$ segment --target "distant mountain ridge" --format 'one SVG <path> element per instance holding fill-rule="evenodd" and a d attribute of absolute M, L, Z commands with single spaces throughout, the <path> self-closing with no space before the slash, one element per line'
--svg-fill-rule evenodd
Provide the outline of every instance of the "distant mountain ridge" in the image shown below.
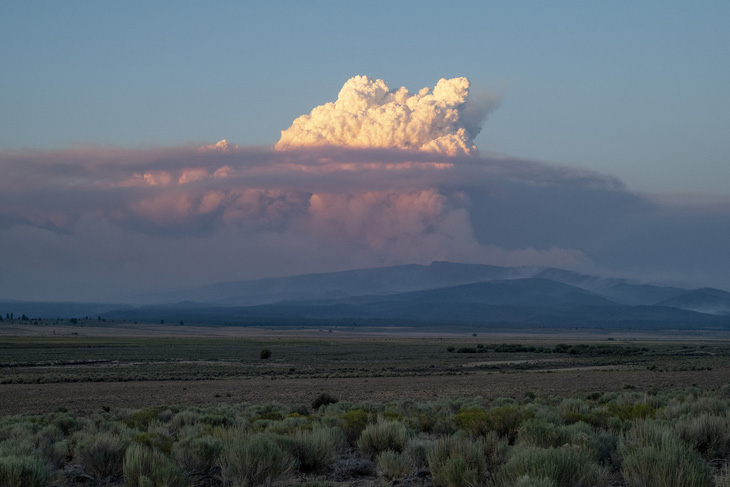
<path fill-rule="evenodd" d="M 526 327 L 600 327 L 697 329 L 701 328 L 730 329 L 730 292 L 712 288 L 686 289 L 638 283 L 626 279 L 606 278 L 547 267 L 509 267 L 443 262 L 434 262 L 429 265 L 407 265 L 214 284 L 182 291 L 160 293 L 141 297 L 142 306 L 99 309 L 103 318 L 140 321 L 191 322 L 206 324 L 251 325 L 396 325 Z"/>
<path fill-rule="evenodd" d="M 361 269 L 326 273 L 305 274 L 287 277 L 219 283 L 181 291 L 160 293 L 141 297 L 143 302 L 156 304 L 186 301 L 232 306 L 246 306 L 273 303 L 292 300 L 315 300 L 365 295 L 378 295 L 439 288 L 485 281 L 531 277 L 539 268 L 525 267 L 504 267 L 475 264 L 464 264 L 436 261 L 427 266 L 414 264 L 386 267 Z"/>
<path fill-rule="evenodd" d="M 702 308 L 704 298 L 708 301 L 707 309 L 717 309 L 719 314 L 726 314 L 725 303 L 730 309 L 730 293 L 717 289 L 708 288 L 697 290 L 638 283 L 625 279 L 594 276 L 561 269 L 546 267 L 506 267 L 478 264 L 469 264 L 435 261 L 428 265 L 415 264 L 324 273 L 306 274 L 287 277 L 220 283 L 195 288 L 183 291 L 167 292 L 144 296 L 141 301 L 147 304 L 169 304 L 179 302 L 188 302 L 227 306 L 252 306 L 293 301 L 318 301 L 368 295 L 390 295 L 415 291 L 423 291 L 484 282 L 535 278 L 557 282 L 588 291 L 619 304 L 632 306 L 647 305 L 661 305 L 696 311 Z M 683 294 L 700 292 L 690 302 L 690 298 L 679 299 Z"/>

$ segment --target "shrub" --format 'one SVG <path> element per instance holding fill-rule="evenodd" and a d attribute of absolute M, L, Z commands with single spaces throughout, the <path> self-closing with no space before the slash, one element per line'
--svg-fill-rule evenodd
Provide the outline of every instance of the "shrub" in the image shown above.
<path fill-rule="evenodd" d="M 46 487 L 49 477 L 49 473 L 46 466 L 43 461 L 37 458 L 29 456 L 5 456 L 0 458 L 0 485 L 12 487 Z"/>
<path fill-rule="evenodd" d="M 325 392 L 318 395 L 312 403 L 312 409 L 318 410 L 321 406 L 325 405 L 334 404 L 338 402 L 338 400 L 329 394 Z"/>
<path fill-rule="evenodd" d="M 404 451 L 404 452 L 409 458 L 411 463 L 417 468 L 426 467 L 428 463 L 427 456 L 432 441 L 419 438 L 411 438 L 408 442 Z"/>
<path fill-rule="evenodd" d="M 74 455 L 76 460 L 84 469 L 84 470 L 96 480 L 100 480 L 122 472 L 125 452 L 128 445 L 119 435 L 102 432 L 92 437 L 90 436 L 85 436 L 76 444 Z"/>
<path fill-rule="evenodd" d="M 433 443 L 427 454 L 428 464 L 435 484 L 448 487 L 454 487 L 478 485 L 483 485 L 486 480 L 488 455 L 485 441 L 482 437 L 475 441 L 468 438 L 455 436 L 448 436 L 437 440 Z"/>
<path fill-rule="evenodd" d="M 379 453 L 376 458 L 376 465 L 378 474 L 390 480 L 400 479 L 410 474 L 413 470 L 414 466 L 409 456 L 403 452 L 397 452 L 390 450 L 386 450 Z"/>
<path fill-rule="evenodd" d="M 356 442 L 360 435 L 367 425 L 369 420 L 369 413 L 362 409 L 356 409 L 344 413 L 342 417 L 343 420 L 342 425 L 342 429 L 351 443 Z"/>
<path fill-rule="evenodd" d="M 200 419 L 199 415 L 196 411 L 186 410 L 178 413 L 171 418 L 170 423 L 170 428 L 174 431 L 178 431 L 184 427 L 193 425 L 198 423 Z"/>
<path fill-rule="evenodd" d="M 563 420 L 568 424 L 580 421 L 586 421 L 589 416 L 590 408 L 582 399 L 574 398 L 566 398 L 560 404 L 559 409 Z"/>
<path fill-rule="evenodd" d="M 283 448 L 296 459 L 299 465 L 299 469 L 306 472 L 319 471 L 337 461 L 337 448 L 343 442 L 342 431 L 338 428 L 319 428 L 311 431 L 298 431 L 294 437 L 287 438 L 279 445 Z"/>
<path fill-rule="evenodd" d="M 710 460 L 717 458 L 727 458 L 730 454 L 730 418 L 724 417 L 712 416 L 708 414 L 702 414 L 696 417 L 684 418 L 676 423 L 676 429 L 682 440 L 686 442 L 699 452 L 705 459 Z"/>
<path fill-rule="evenodd" d="M 177 487 L 186 487 L 190 484 L 182 471 L 167 456 L 144 445 L 133 444 L 126 449 L 123 467 L 125 487 L 141 487 L 154 486 Z"/>
<path fill-rule="evenodd" d="M 471 465 L 465 458 L 458 454 L 455 454 L 448 457 L 439 467 L 438 474 L 434 474 L 434 480 L 437 485 L 443 485 L 447 487 L 470 487 L 483 484 L 479 471 Z"/>
<path fill-rule="evenodd" d="M 531 476 L 527 475 L 521 477 L 514 483 L 512 487 L 557 487 L 557 484 L 551 479 L 542 477 L 542 478 L 529 477 Z"/>
<path fill-rule="evenodd" d="M 709 467 L 702 459 L 700 455 L 681 439 L 671 426 L 654 421 L 637 421 L 632 429 L 623 435 L 619 442 L 619 450 L 622 460 L 622 473 L 628 487 L 711 487 L 715 484 Z"/>
<path fill-rule="evenodd" d="M 443 485 L 453 487 L 464 485 L 481 485 L 485 482 L 488 470 L 503 461 L 508 448 L 507 441 L 499 438 L 495 432 L 491 432 L 485 437 L 474 440 L 463 436 L 447 436 L 434 441 L 428 451 L 427 455 L 428 465 L 436 485 Z"/>
<path fill-rule="evenodd" d="M 152 407 L 150 408 L 144 409 L 133 412 L 123 419 L 123 423 L 130 428 L 135 428 L 141 431 L 145 431 L 149 426 L 152 423 L 158 419 L 158 416 L 162 409 L 161 407 Z"/>
<path fill-rule="evenodd" d="M 180 441 L 173 446 L 173 455 L 179 467 L 186 473 L 207 473 L 214 469 L 223 451 L 223 442 L 221 439 L 208 436 L 187 438 Z"/>
<path fill-rule="evenodd" d="M 240 438 L 226 448 L 221 459 L 221 476 L 225 482 L 230 482 L 235 487 L 244 487 L 264 485 L 268 485 L 275 479 L 294 470 L 296 462 L 290 455 L 286 453 L 271 439 L 263 435 Z"/>
<path fill-rule="evenodd" d="M 55 417 L 51 420 L 51 425 L 55 426 L 61 430 L 63 434 L 67 436 L 73 432 L 79 429 L 80 425 L 78 419 L 71 415 L 65 412 L 61 412 Z"/>
<path fill-rule="evenodd" d="M 135 435 L 134 440 L 135 443 L 146 446 L 152 449 L 157 450 L 167 455 L 171 453 L 174 441 L 167 431 L 162 428 L 158 428 L 151 431 L 139 433 Z"/>
<path fill-rule="evenodd" d="M 715 479 L 716 487 L 730 487 L 730 465 L 726 465 L 716 474 Z"/>
<path fill-rule="evenodd" d="M 408 429 L 401 423 L 397 421 L 385 421 L 368 425 L 362 433 L 357 442 L 358 448 L 363 455 L 372 459 L 376 457 L 378 453 L 388 450 L 399 452 L 404 450 L 410 436 Z"/>
<path fill-rule="evenodd" d="M 265 349 L 260 350 L 260 351 L 259 355 L 260 359 L 268 359 L 270 358 L 272 354 L 271 350 L 265 348 Z"/>
<path fill-rule="evenodd" d="M 510 404 L 493 408 L 488 411 L 480 408 L 468 408 L 460 410 L 455 417 L 456 423 L 464 430 L 475 436 L 485 435 L 490 431 L 496 431 L 500 436 L 504 436 L 513 441 L 521 424 L 535 415 L 532 411 L 516 405 Z"/>
<path fill-rule="evenodd" d="M 525 476 L 543 481 L 547 479 L 552 480 L 556 487 L 596 487 L 608 485 L 609 473 L 607 469 L 594 462 L 590 454 L 582 449 L 573 447 L 547 448 L 524 447 L 518 446 L 513 451 L 506 463 L 499 469 L 495 485 L 501 487 L 511 487 Z"/>
<path fill-rule="evenodd" d="M 518 432 L 517 439 L 517 443 L 521 445 L 538 447 L 543 448 L 555 447 L 560 446 L 565 443 L 565 435 L 560 426 L 542 419 L 530 419 L 522 424 Z"/>

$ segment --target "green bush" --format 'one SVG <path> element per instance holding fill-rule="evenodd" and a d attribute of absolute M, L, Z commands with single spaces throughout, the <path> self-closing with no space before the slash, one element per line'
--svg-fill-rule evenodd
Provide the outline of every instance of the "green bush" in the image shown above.
<path fill-rule="evenodd" d="M 428 463 L 427 455 L 433 441 L 415 437 L 417 438 L 411 438 L 407 443 L 404 452 L 409 458 L 411 463 L 417 468 L 426 467 Z"/>
<path fill-rule="evenodd" d="M 411 435 L 406 426 L 398 421 L 384 421 L 377 423 L 368 425 L 363 431 L 357 442 L 357 446 L 362 455 L 372 459 L 376 457 L 379 453 L 388 450 L 399 452 L 404 450 Z"/>
<path fill-rule="evenodd" d="M 403 478 L 409 475 L 413 471 L 414 466 L 409 456 L 404 452 L 397 452 L 390 450 L 386 450 L 379 453 L 376 458 L 376 465 L 378 474 L 390 480 L 394 480 Z"/>
<path fill-rule="evenodd" d="M 130 428 L 135 428 L 141 431 L 145 431 L 151 423 L 157 421 L 159 413 L 163 410 L 158 406 L 132 412 L 132 413 L 122 420 L 125 425 Z"/>
<path fill-rule="evenodd" d="M 166 455 L 171 453 L 174 440 L 164 428 L 158 428 L 145 432 L 139 433 L 135 435 L 133 441 L 138 444 L 143 445 L 155 450 L 158 450 Z"/>
<path fill-rule="evenodd" d="M 272 354 L 271 350 L 265 348 L 265 349 L 260 350 L 260 351 L 259 355 L 260 359 L 268 359 L 270 358 Z"/>
<path fill-rule="evenodd" d="M 482 485 L 486 482 L 488 467 L 487 461 L 490 455 L 487 450 L 487 444 L 484 438 L 473 439 L 457 436 L 447 436 L 434 441 L 427 454 L 428 463 L 435 485 L 451 487 Z"/>
<path fill-rule="evenodd" d="M 312 404 L 312 408 L 316 410 L 325 405 L 334 404 L 338 402 L 338 400 L 329 394 L 325 392 L 318 395 L 315 399 Z"/>
<path fill-rule="evenodd" d="M 300 470 L 306 472 L 314 472 L 319 471 L 337 461 L 337 449 L 344 441 L 342 431 L 338 428 L 317 428 L 310 431 L 299 431 L 292 437 L 284 437 L 277 443 L 297 461 Z"/>
<path fill-rule="evenodd" d="M 540 478 L 530 477 L 528 474 L 519 478 L 511 487 L 557 487 L 557 484 L 551 479 L 542 477 Z"/>
<path fill-rule="evenodd" d="M 654 421 L 637 421 L 632 428 L 622 436 L 619 442 L 619 451 L 622 463 L 621 471 L 628 487 L 713 487 L 714 483 L 711 471 L 698 452 L 682 440 L 670 424 L 664 424 Z"/>
<path fill-rule="evenodd" d="M 560 403 L 559 410 L 562 418 L 564 422 L 569 424 L 581 421 L 586 421 L 590 413 L 590 408 L 584 400 L 577 398 L 566 398 Z"/>
<path fill-rule="evenodd" d="M 481 436 L 485 435 L 490 431 L 496 431 L 499 435 L 507 438 L 512 442 L 515 438 L 518 430 L 522 423 L 534 416 L 533 412 L 518 405 L 510 404 L 486 410 L 475 407 L 462 409 L 455 415 L 455 421 L 460 428 L 475 436 Z"/>
<path fill-rule="evenodd" d="M 122 472 L 125 453 L 129 442 L 123 440 L 119 435 L 102 432 L 94 436 L 84 436 L 77 444 L 75 448 L 74 456 L 76 460 L 83 468 L 86 473 L 90 475 L 96 480 L 101 480 L 111 476 L 119 474 Z"/>
<path fill-rule="evenodd" d="M 727 458 L 730 454 L 730 419 L 726 416 L 719 417 L 704 413 L 696 417 L 684 418 L 676 422 L 675 427 L 681 439 L 689 444 L 696 450 L 707 460 L 711 460 L 717 458 Z"/>
<path fill-rule="evenodd" d="M 566 436 L 562 427 L 542 419 L 533 418 L 524 422 L 518 431 L 517 439 L 517 443 L 521 445 L 545 448 L 561 446 L 565 443 Z"/>
<path fill-rule="evenodd" d="M 553 481 L 557 487 L 600 487 L 609 484 L 609 473 L 607 468 L 600 466 L 593 459 L 591 454 L 580 448 L 569 446 L 557 448 L 541 448 L 516 446 L 506 463 L 500 467 L 495 484 L 498 487 L 511 487 L 525 476 L 534 479 L 548 479 Z"/>
<path fill-rule="evenodd" d="M 190 483 L 185 475 L 170 458 L 160 452 L 143 445 L 133 444 L 126 449 L 123 467 L 124 481 L 125 487 L 187 487 Z"/>
<path fill-rule="evenodd" d="M 176 443 L 173 447 L 173 454 L 178 466 L 186 473 L 200 473 L 205 474 L 211 472 L 216 466 L 223 451 L 223 440 L 209 436 L 193 437 L 186 438 Z"/>
<path fill-rule="evenodd" d="M 366 411 L 362 409 L 355 409 L 344 413 L 342 417 L 342 429 L 351 443 L 355 443 L 367 425 L 369 421 L 370 414 Z"/>
<path fill-rule="evenodd" d="M 0 485 L 4 487 L 45 487 L 49 479 L 49 472 L 44 462 L 37 458 L 29 456 L 5 456 L 0 458 Z"/>
<path fill-rule="evenodd" d="M 295 468 L 296 462 L 291 456 L 285 452 L 270 438 L 264 435 L 257 435 L 237 439 L 225 449 L 221 459 L 221 476 L 224 482 L 229 482 L 235 487 L 250 487 L 270 484 L 275 479 L 290 472 Z"/>

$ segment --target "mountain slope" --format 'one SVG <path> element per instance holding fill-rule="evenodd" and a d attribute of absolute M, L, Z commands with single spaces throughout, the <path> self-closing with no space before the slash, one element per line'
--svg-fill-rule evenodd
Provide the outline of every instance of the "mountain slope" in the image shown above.
<path fill-rule="evenodd" d="M 303 300 L 242 307 L 229 307 L 188 304 L 184 308 L 179 306 L 152 306 L 108 315 L 117 319 L 132 319 L 145 321 L 170 320 L 198 321 L 211 323 L 249 325 L 300 325 L 313 326 L 356 325 L 416 325 L 448 327 L 471 325 L 514 328 L 527 327 L 593 327 L 666 329 L 671 328 L 725 328 L 729 324 L 726 318 L 663 306 L 628 306 L 615 303 L 590 291 L 549 280 L 528 278 L 485 282 L 420 291 L 382 295 L 371 295 L 322 300 Z"/>
<path fill-rule="evenodd" d="M 730 293 L 721 290 L 710 288 L 704 288 L 685 292 L 679 295 L 657 304 L 662 306 L 666 306 L 715 315 L 730 315 Z"/>
<path fill-rule="evenodd" d="M 530 277 L 535 268 L 508 267 L 442 262 L 434 262 L 427 266 L 415 264 L 389 267 L 362 269 L 329 273 L 308 274 L 288 277 L 221 283 L 186 290 L 139 297 L 141 302 L 158 304 L 185 301 L 233 306 L 265 304 L 293 300 L 320 300 L 362 295 L 391 294 L 410 291 L 438 288 L 484 281 L 522 277 Z"/>

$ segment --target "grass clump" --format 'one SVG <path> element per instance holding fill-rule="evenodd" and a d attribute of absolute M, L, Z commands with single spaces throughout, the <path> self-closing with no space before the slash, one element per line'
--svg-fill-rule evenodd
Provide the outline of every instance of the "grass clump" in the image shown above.
<path fill-rule="evenodd" d="M 397 452 L 390 450 L 386 450 L 379 453 L 376 458 L 376 467 L 379 475 L 386 478 L 391 481 L 403 478 L 409 475 L 414 470 L 414 465 L 409 455 L 404 452 Z"/>
<path fill-rule="evenodd" d="M 293 437 L 280 437 L 275 440 L 280 447 L 281 447 L 295 459 L 298 465 L 299 470 L 305 472 L 317 472 L 334 463 L 337 459 L 337 449 L 344 441 L 342 432 L 337 428 L 328 428 L 317 428 L 310 431 L 298 431 Z"/>
<path fill-rule="evenodd" d="M 88 435 L 81 438 L 76 445 L 74 453 L 75 460 L 83 467 L 84 471 L 98 481 L 122 473 L 125 453 L 129 442 L 124 440 L 118 435 L 105 432 L 101 432 L 93 436 Z"/>
<path fill-rule="evenodd" d="M 515 438 L 518 430 L 522 423 L 534 416 L 533 412 L 518 405 L 511 404 L 507 404 L 487 410 L 477 407 L 464 408 L 457 413 L 455 417 L 455 421 L 460 428 L 475 436 L 482 436 L 491 431 L 495 431 L 501 436 L 507 437 L 512 442 Z"/>
<path fill-rule="evenodd" d="M 619 451 L 622 462 L 621 471 L 628 487 L 714 487 L 714 481 L 709 465 L 704 462 L 700 454 L 683 441 L 670 424 L 665 424 L 655 421 L 637 421 L 632 428 L 622 436 L 619 442 Z"/>
<path fill-rule="evenodd" d="M 404 450 L 411 435 L 405 425 L 398 421 L 383 421 L 377 423 L 368 425 L 363 431 L 357 442 L 357 446 L 361 454 L 373 460 L 380 453 L 388 450 L 401 453 Z"/>
<path fill-rule="evenodd" d="M 312 408 L 315 410 L 319 410 L 320 407 L 325 405 L 334 404 L 338 402 L 338 400 L 329 394 L 325 392 L 320 394 L 316 397 L 312 403 Z"/>
<path fill-rule="evenodd" d="M 225 449 L 221 459 L 221 478 L 234 487 L 247 487 L 269 485 L 276 479 L 292 471 L 296 465 L 296 461 L 270 438 L 264 434 L 240 438 Z"/>
<path fill-rule="evenodd" d="M 676 423 L 675 427 L 681 439 L 689 444 L 696 450 L 707 460 L 711 460 L 717 458 L 728 458 L 730 455 L 730 417 L 726 416 L 716 416 L 705 413 L 695 417 L 687 417 L 682 419 Z"/>
<path fill-rule="evenodd" d="M 45 487 L 49 479 L 49 472 L 44 462 L 37 458 L 30 456 L 5 456 L 0 458 L 0 485 L 11 487 Z"/>
<path fill-rule="evenodd" d="M 131 444 L 126 451 L 123 465 L 124 487 L 149 487 L 153 486 L 176 487 L 188 487 L 189 483 L 187 477 L 170 458 L 161 452 L 139 444 Z"/>
<path fill-rule="evenodd" d="M 450 487 L 460 487 L 484 485 L 487 479 L 488 467 L 487 460 L 489 456 L 486 441 L 482 437 L 475 440 L 460 436 L 448 436 L 436 440 L 432 445 L 427 454 L 427 460 L 435 485 Z"/>
<path fill-rule="evenodd" d="M 223 451 L 223 440 L 209 436 L 203 436 L 201 437 L 191 437 L 185 438 L 174 445 L 173 450 L 173 455 L 178 466 L 189 475 L 196 474 L 208 474 L 215 468 Z"/>
<path fill-rule="evenodd" d="M 354 444 L 360 436 L 362 432 L 369 423 L 370 413 L 361 408 L 345 412 L 342 417 L 342 424 L 341 426 L 349 441 Z"/>
<path fill-rule="evenodd" d="M 516 446 L 506 463 L 499 469 L 495 487 L 511 487 L 526 476 L 531 480 L 536 479 L 541 482 L 548 480 L 553 481 L 556 487 L 599 487 L 608 485 L 609 479 L 609 472 L 607 468 L 600 466 L 593 459 L 591 454 L 583 449 L 572 446 L 556 448 L 541 448 Z"/>

